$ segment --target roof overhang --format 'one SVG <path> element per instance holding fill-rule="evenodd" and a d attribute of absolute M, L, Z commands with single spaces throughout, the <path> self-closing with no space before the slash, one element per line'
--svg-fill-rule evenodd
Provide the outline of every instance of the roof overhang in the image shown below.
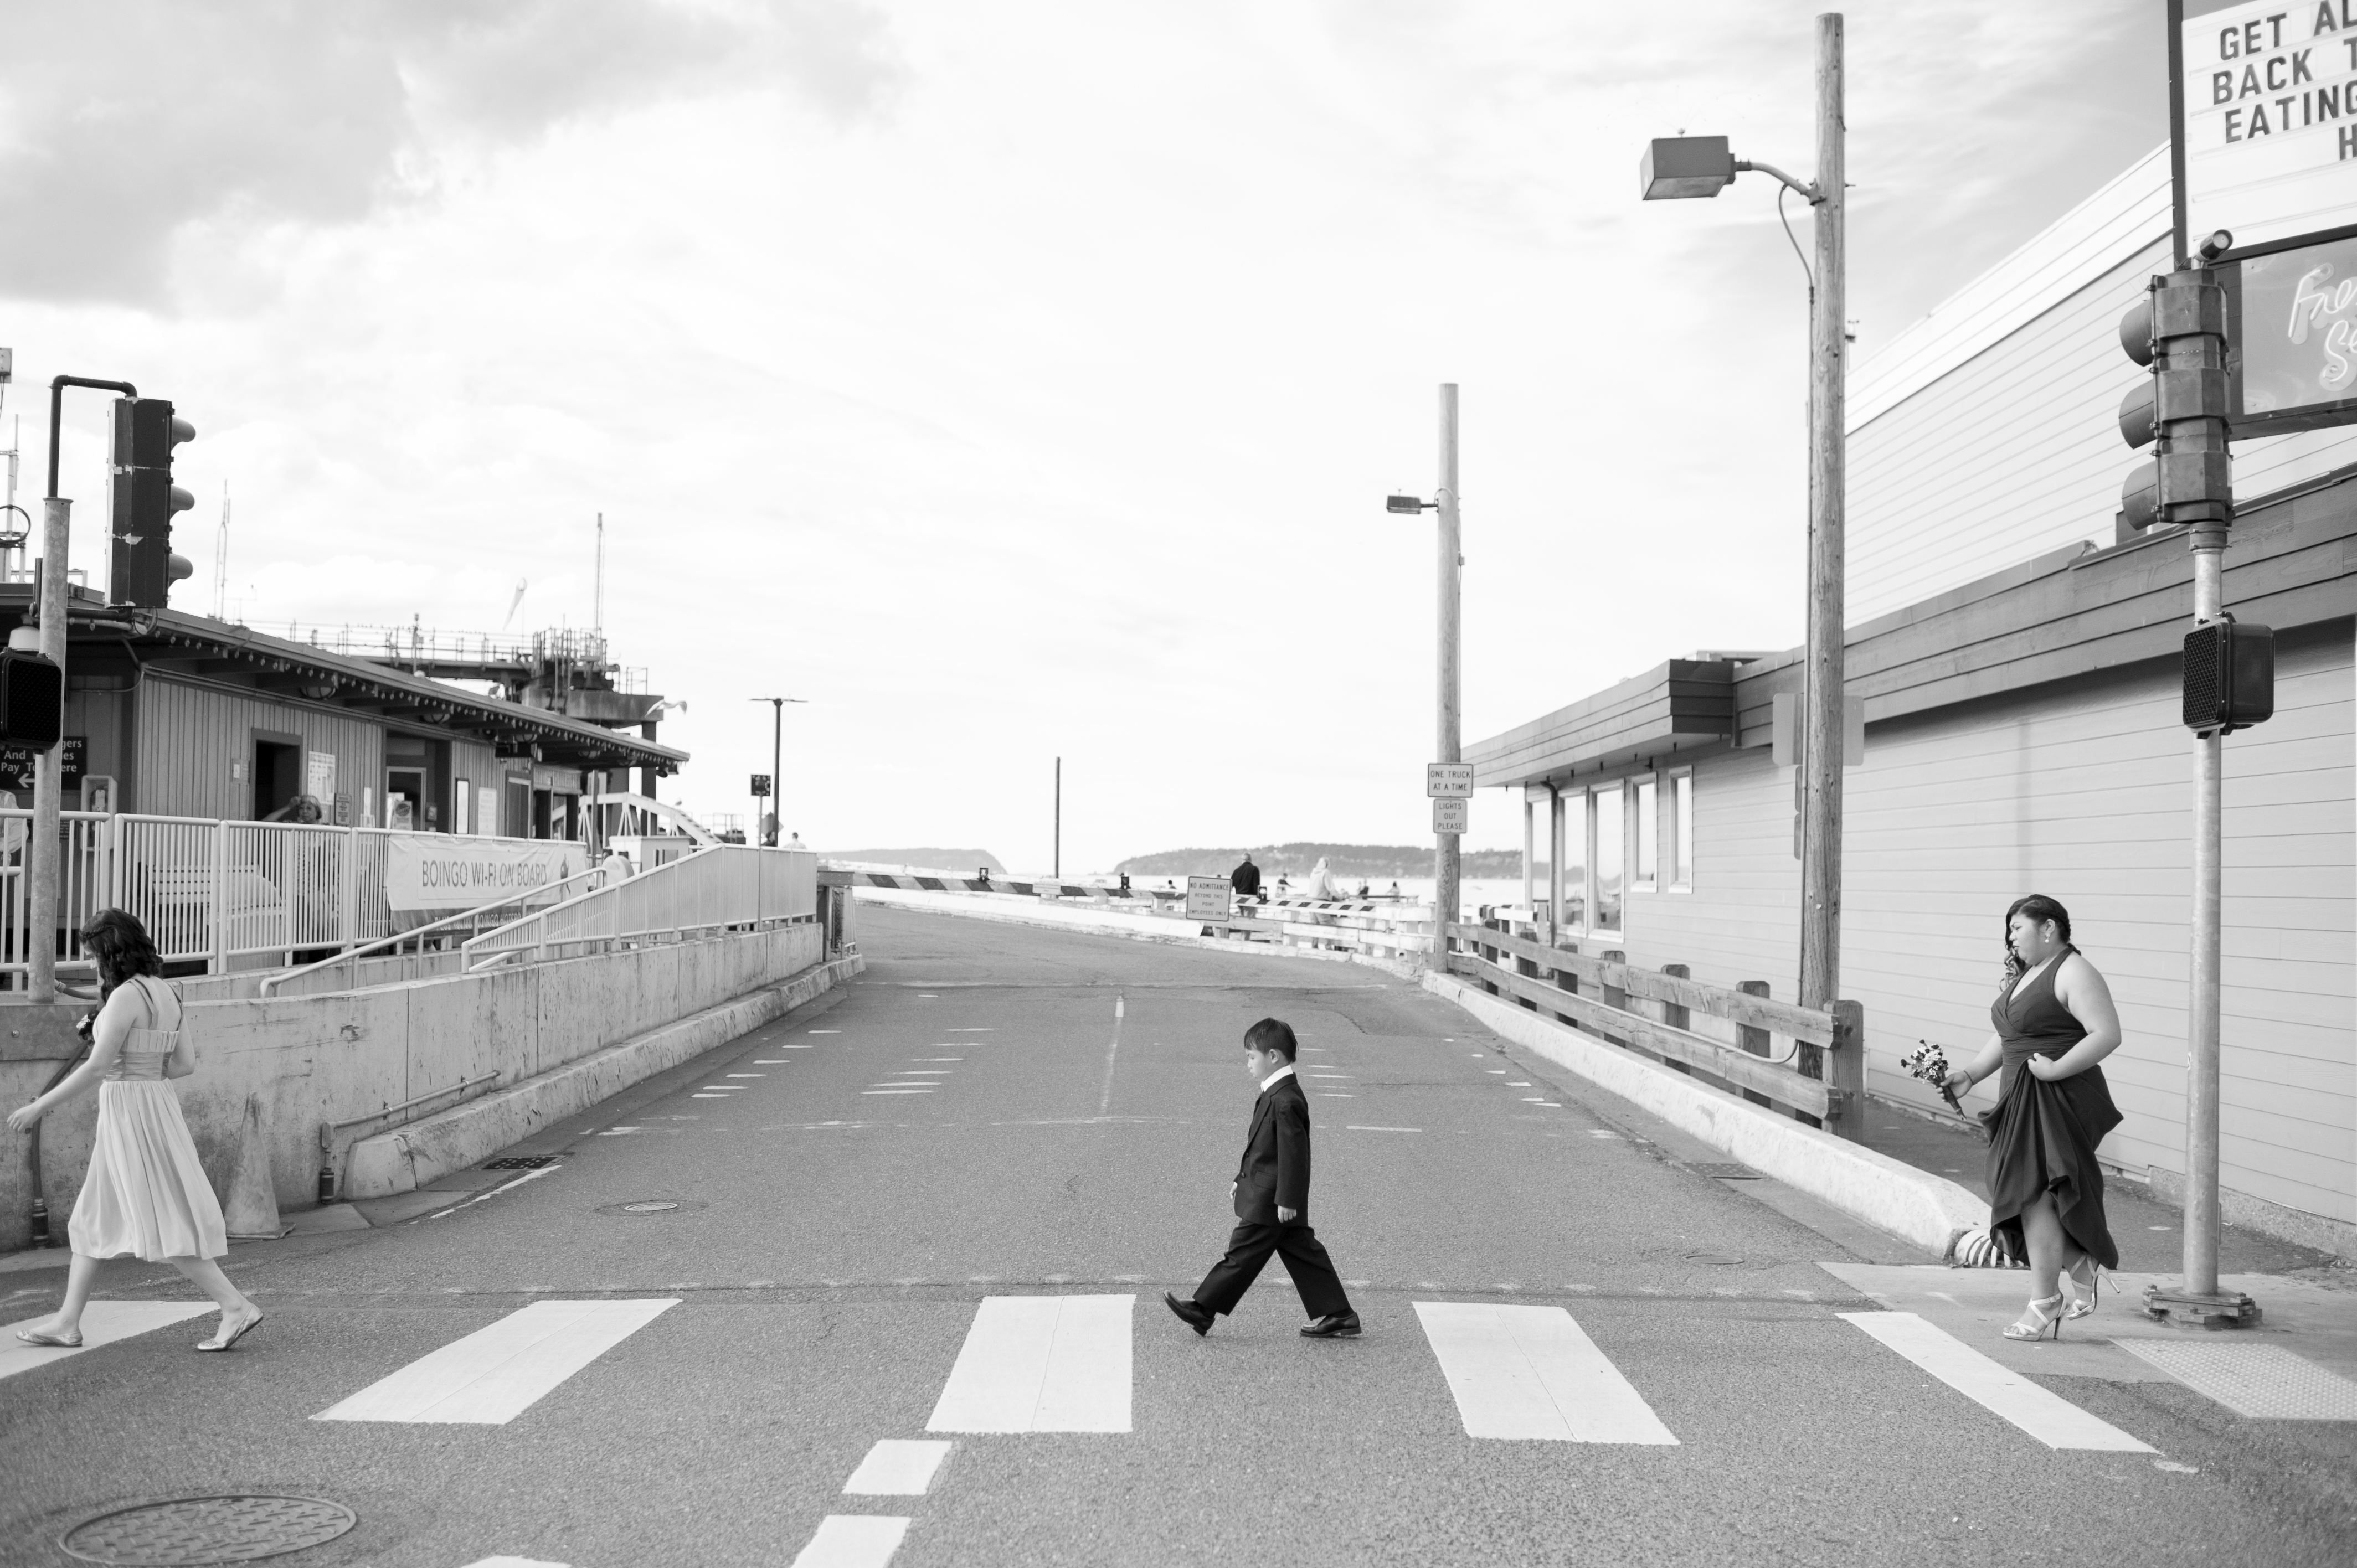
<path fill-rule="evenodd" d="M 651 768 L 669 775 L 689 759 L 683 751 L 560 714 L 470 692 L 382 664 L 185 612 L 109 605 L 85 589 L 70 596 L 69 671 L 81 650 L 119 651 L 147 672 L 252 690 L 279 699 L 364 714 L 391 726 L 443 733 L 490 745 L 502 754 L 589 768 Z M 31 610 L 29 585 L 0 585 L 0 623 L 19 623 Z"/>
<path fill-rule="evenodd" d="M 1597 772 L 1717 744 L 1735 733 L 1734 659 L 1674 660 L 1499 736 L 1468 745 L 1463 755 L 1474 765 L 1477 786 L 1525 786 L 1566 782 L 1578 772 Z"/>

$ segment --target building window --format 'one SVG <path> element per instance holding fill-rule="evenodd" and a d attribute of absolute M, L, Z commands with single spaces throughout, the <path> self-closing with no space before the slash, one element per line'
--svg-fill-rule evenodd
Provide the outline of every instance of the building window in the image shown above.
<path fill-rule="evenodd" d="M 1691 769 L 1683 769 L 1674 773 L 1670 780 L 1669 813 L 1666 825 L 1671 841 L 1667 855 L 1672 891 L 1692 891 L 1694 870 L 1694 776 Z"/>
<path fill-rule="evenodd" d="M 1589 798 L 1589 929 L 1595 934 L 1616 934 L 1620 930 L 1625 852 L 1625 786 L 1617 782 L 1592 789 Z"/>
<path fill-rule="evenodd" d="M 1635 859 L 1631 878 L 1632 891 L 1653 892 L 1658 888 L 1658 847 L 1660 822 L 1658 780 L 1651 777 L 1640 779 L 1635 786 Z"/>

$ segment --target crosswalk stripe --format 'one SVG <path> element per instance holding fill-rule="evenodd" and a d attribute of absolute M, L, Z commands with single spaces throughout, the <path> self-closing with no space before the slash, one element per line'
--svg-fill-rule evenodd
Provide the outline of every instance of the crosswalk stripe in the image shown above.
<path fill-rule="evenodd" d="M 511 1555 L 499 1555 L 479 1560 L 467 1568 L 569 1568 L 566 1564 Z"/>
<path fill-rule="evenodd" d="M 80 1348 L 40 1348 L 27 1345 L 15 1337 L 17 1330 L 48 1320 L 48 1313 L 0 1326 L 0 1375 L 2 1379 L 218 1310 L 210 1302 L 113 1300 L 89 1302 L 80 1323 L 83 1342 Z"/>
<path fill-rule="evenodd" d="M 1126 1433 L 1132 1430 L 1132 1315 L 1135 1295 L 990 1296 L 983 1299 L 926 1430 L 956 1433 Z"/>
<path fill-rule="evenodd" d="M 888 1496 L 922 1496 L 929 1490 L 935 1474 L 952 1445 L 946 1440 L 883 1439 L 877 1442 L 844 1486 L 846 1495 Z"/>
<path fill-rule="evenodd" d="M 1917 1366 L 2052 1449 L 2153 1453 L 2157 1450 L 1965 1345 L 1917 1314 L 1887 1312 L 1842 1312 L 1839 1316 Z"/>
<path fill-rule="evenodd" d="M 1417 1301 L 1413 1304 L 1454 1397 L 1469 1437 L 1665 1445 L 1679 1443 L 1637 1391 L 1562 1307 Z"/>
<path fill-rule="evenodd" d="M 679 1298 L 537 1301 L 427 1355 L 312 1417 L 316 1420 L 504 1424 L 613 1347 L 679 1302 Z"/>
<path fill-rule="evenodd" d="M 793 1561 L 793 1568 L 884 1568 L 894 1555 L 911 1521 L 909 1518 L 865 1515 L 833 1515 L 823 1518 L 817 1531 Z"/>

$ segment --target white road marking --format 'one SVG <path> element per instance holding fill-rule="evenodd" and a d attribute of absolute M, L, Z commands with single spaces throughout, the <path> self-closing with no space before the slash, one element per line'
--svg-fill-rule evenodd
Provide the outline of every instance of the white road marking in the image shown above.
<path fill-rule="evenodd" d="M 527 1182 L 554 1175 L 560 1168 L 553 1164 L 534 1169 L 488 1190 L 467 1198 L 461 1202 L 427 1215 L 426 1219 L 438 1219 L 463 1208 L 496 1197 Z"/>
<path fill-rule="evenodd" d="M 698 1092 L 692 1094 L 691 1098 L 699 1099 L 713 1099 L 728 1098 L 727 1094 L 716 1092 Z"/>
<path fill-rule="evenodd" d="M 744 1072 L 737 1072 L 724 1075 L 730 1079 L 754 1079 L 764 1078 L 768 1075 L 762 1073 Z"/>
<path fill-rule="evenodd" d="M 466 1568 L 569 1568 L 566 1564 L 511 1555 L 499 1555 L 479 1560 Z"/>
<path fill-rule="evenodd" d="M 1534 1087 L 1533 1083 L 1529 1080 L 1511 1080 L 1505 1087 Z"/>
<path fill-rule="evenodd" d="M 1383 1133 L 1420 1133 L 1424 1129 L 1411 1127 L 1361 1125 L 1347 1124 L 1345 1130 L 1362 1131 L 1370 1131 Z"/>
<path fill-rule="evenodd" d="M 931 1091 L 926 1088 L 888 1088 L 886 1089 L 870 1089 L 860 1091 L 865 1095 L 904 1095 L 910 1094 L 920 1095 Z"/>
<path fill-rule="evenodd" d="M 670 1307 L 678 1305 L 678 1298 L 543 1301 L 530 1305 L 429 1354 L 312 1417 L 316 1420 L 504 1424 Z"/>
<path fill-rule="evenodd" d="M 911 1440 L 886 1439 L 877 1442 L 844 1486 L 845 1494 L 872 1496 L 922 1496 L 928 1491 L 937 1471 L 952 1445 L 948 1440 Z"/>
<path fill-rule="evenodd" d="M 911 1521 L 909 1518 L 864 1515 L 829 1515 L 823 1520 L 818 1530 L 793 1561 L 792 1568 L 882 1568 L 891 1561 Z"/>
<path fill-rule="evenodd" d="M 965 1058 L 962 1057 L 952 1058 L 911 1058 L 914 1060 L 931 1063 L 948 1062 L 952 1063 L 961 1063 Z"/>
<path fill-rule="evenodd" d="M 993 1296 L 984 1298 L 926 1430 L 956 1433 L 1126 1433 L 1132 1431 L 1132 1294 Z"/>
<path fill-rule="evenodd" d="M 1320 1090 L 1317 1092 L 1319 1097 L 1333 1098 L 1355 1098 L 1354 1094 L 1347 1092 Z"/>
<path fill-rule="evenodd" d="M 78 1348 L 43 1348 L 27 1345 L 15 1337 L 17 1331 L 46 1321 L 53 1315 L 48 1313 L 10 1323 L 0 1329 L 0 1379 L 11 1376 L 218 1310 L 210 1302 L 124 1300 L 102 1300 L 87 1303 L 81 1324 L 83 1344 Z"/>
<path fill-rule="evenodd" d="M 1451 1390 L 1468 1436 L 1480 1438 L 1667 1445 L 1679 1444 L 1642 1397 L 1562 1307 L 1419 1301 L 1413 1303 Z"/>
<path fill-rule="evenodd" d="M 951 1033 L 973 1033 L 996 1032 L 992 1027 L 983 1026 L 985 1027 L 967 1027 L 948 1029 L 942 1032 Z"/>
<path fill-rule="evenodd" d="M 817 1029 L 813 1028 L 805 1032 L 811 1035 L 838 1035 L 843 1031 L 831 1029 Z"/>
<path fill-rule="evenodd" d="M 643 1131 L 641 1127 L 631 1125 L 630 1126 L 616 1126 L 605 1129 L 595 1135 L 600 1136 L 617 1136 L 636 1134 Z"/>
<path fill-rule="evenodd" d="M 1885 1312 L 1845 1312 L 1837 1315 L 1917 1366 L 2052 1449 L 2154 1453 L 2155 1449 L 1967 1346 L 1917 1314 Z"/>
<path fill-rule="evenodd" d="M 953 1073 L 953 1069 L 909 1069 L 899 1076 L 906 1079 L 932 1078 L 949 1076 Z"/>
<path fill-rule="evenodd" d="M 755 1058 L 755 1065 L 791 1065 L 791 1058 Z"/>

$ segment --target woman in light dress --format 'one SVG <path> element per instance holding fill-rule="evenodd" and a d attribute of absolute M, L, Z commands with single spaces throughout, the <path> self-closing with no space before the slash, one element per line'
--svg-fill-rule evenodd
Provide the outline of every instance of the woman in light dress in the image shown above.
<path fill-rule="evenodd" d="M 111 909 L 94 915 L 81 935 L 102 980 L 103 1002 L 93 1026 L 91 1058 L 48 1092 L 7 1116 L 10 1129 L 20 1133 L 94 1083 L 99 1086 L 99 1106 L 91 1160 L 68 1226 L 71 1256 L 63 1304 L 52 1319 L 19 1331 L 16 1337 L 34 1346 L 72 1348 L 81 1344 L 81 1319 L 102 1259 L 129 1254 L 145 1262 L 167 1261 L 218 1304 L 222 1313 L 214 1336 L 196 1346 L 199 1350 L 226 1351 L 263 1321 L 263 1312 L 231 1283 L 215 1261 L 228 1251 L 222 1210 L 202 1168 L 169 1081 L 195 1070 L 195 1058 L 177 991 L 159 978 L 161 963 L 143 926 L 128 913 Z"/>

